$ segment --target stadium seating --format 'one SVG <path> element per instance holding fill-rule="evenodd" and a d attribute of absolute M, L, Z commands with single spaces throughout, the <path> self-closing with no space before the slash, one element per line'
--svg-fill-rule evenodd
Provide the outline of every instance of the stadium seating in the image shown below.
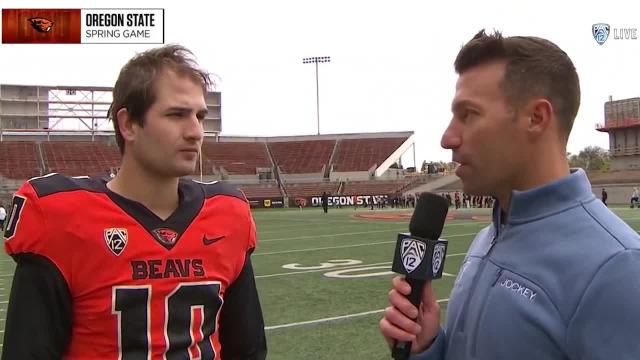
<path fill-rule="evenodd" d="M 203 160 L 203 173 L 208 175 L 216 173 L 222 168 L 230 175 L 253 175 L 257 174 L 257 168 L 273 168 L 264 142 L 204 142 L 202 146 Z"/>
<path fill-rule="evenodd" d="M 52 141 L 41 143 L 43 155 L 47 173 L 54 172 L 70 176 L 101 176 L 108 175 L 111 169 L 120 166 L 121 157 L 117 147 L 106 143 L 97 141 L 93 142 L 89 141 Z"/>
<path fill-rule="evenodd" d="M 30 141 L 24 141 L 8 142 L 4 141 L 0 143 L 0 176 L 12 179 L 27 179 L 42 175 L 41 168 L 37 151 L 37 143 Z"/>
<path fill-rule="evenodd" d="M 286 183 L 285 185 L 286 193 L 291 197 L 301 196 L 299 197 L 319 196 L 324 192 L 327 192 L 327 194 L 336 194 L 338 193 L 340 182 L 321 182 L 319 183 Z"/>
<path fill-rule="evenodd" d="M 275 182 L 274 183 L 264 184 L 238 185 L 237 187 L 245 193 L 248 198 L 265 198 L 282 197 L 280 190 Z"/>
<path fill-rule="evenodd" d="M 336 140 L 310 140 L 308 141 L 297 141 L 275 142 L 268 144 L 275 163 L 279 167 L 281 172 L 287 174 L 314 173 L 320 172 L 329 161 L 335 145 Z"/>
<path fill-rule="evenodd" d="M 395 193 L 397 191 L 401 191 L 405 186 L 409 184 L 410 180 L 394 180 L 392 181 L 356 181 L 346 182 L 343 189 L 342 194 L 347 195 L 387 195 Z"/>
<path fill-rule="evenodd" d="M 407 140 L 407 136 L 398 138 L 377 138 L 355 139 L 347 139 L 339 140 L 333 162 L 333 171 L 343 172 L 348 171 L 367 171 L 374 165 L 379 166 L 403 143 Z"/>
<path fill-rule="evenodd" d="M 323 193 L 352 195 L 387 194 L 406 188 L 410 180 L 390 181 L 359 181 L 346 182 L 342 188 L 339 181 L 327 182 L 322 180 L 322 175 L 311 182 L 306 178 L 283 181 L 284 195 L 276 181 L 257 184 L 257 180 L 248 175 L 257 175 L 260 169 L 272 169 L 275 163 L 283 174 L 318 174 L 329 163 L 335 148 L 334 171 L 366 171 L 374 165 L 379 165 L 408 138 L 402 137 L 395 138 L 382 138 L 269 142 L 260 141 L 230 142 L 204 142 L 202 147 L 203 157 L 203 175 L 238 175 L 233 179 L 248 197 L 318 196 Z M 0 175 L 12 179 L 26 179 L 51 172 L 56 172 L 71 176 L 102 176 L 120 165 L 121 157 L 117 147 L 102 141 L 13 141 L 0 143 Z"/>

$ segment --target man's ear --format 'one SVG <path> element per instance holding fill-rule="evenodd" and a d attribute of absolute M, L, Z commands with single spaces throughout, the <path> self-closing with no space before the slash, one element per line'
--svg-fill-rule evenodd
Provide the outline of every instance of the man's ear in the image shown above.
<path fill-rule="evenodd" d="M 547 99 L 536 99 L 531 102 L 528 107 L 529 116 L 528 125 L 528 131 L 535 136 L 543 134 L 551 125 L 554 117 L 552 104 Z"/>
<path fill-rule="evenodd" d="M 132 141 L 135 137 L 135 132 L 134 123 L 131 118 L 131 117 L 126 108 L 122 108 L 116 112 L 116 117 L 118 124 L 119 130 L 122 136 L 125 141 Z"/>

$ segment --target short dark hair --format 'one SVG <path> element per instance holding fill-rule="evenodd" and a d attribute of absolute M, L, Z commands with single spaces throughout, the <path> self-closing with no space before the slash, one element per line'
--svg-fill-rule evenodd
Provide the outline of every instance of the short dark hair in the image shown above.
<path fill-rule="evenodd" d="M 155 84 L 158 74 L 165 70 L 173 70 L 179 74 L 188 76 L 201 85 L 205 95 L 213 84 L 208 73 L 200 69 L 193 57 L 193 53 L 183 46 L 171 44 L 148 50 L 137 55 L 128 61 L 121 70 L 113 90 L 113 100 L 107 115 L 113 123 L 115 132 L 116 141 L 121 153 L 124 153 L 124 140 L 119 129 L 117 114 L 120 109 L 126 108 L 133 122 L 143 126 L 146 113 L 156 99 Z"/>
<path fill-rule="evenodd" d="M 488 36 L 483 29 L 461 48 L 454 62 L 455 71 L 460 74 L 473 67 L 493 61 L 504 61 L 506 65 L 506 71 L 501 86 L 509 104 L 515 108 L 533 97 L 544 97 L 552 104 L 561 129 L 568 138 L 580 105 L 580 91 L 579 78 L 574 65 L 568 55 L 555 44 L 548 40 L 539 37 L 523 36 L 503 37 L 500 31 L 496 31 Z"/>

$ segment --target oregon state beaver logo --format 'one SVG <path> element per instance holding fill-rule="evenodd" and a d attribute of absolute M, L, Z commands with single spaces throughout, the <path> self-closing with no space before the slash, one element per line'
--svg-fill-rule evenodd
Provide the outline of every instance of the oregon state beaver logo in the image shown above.
<path fill-rule="evenodd" d="M 28 20 L 31 24 L 32 27 L 37 31 L 47 33 L 45 32 L 50 32 L 54 23 L 54 22 L 45 18 L 39 17 L 32 17 L 34 18 L 29 18 Z"/>

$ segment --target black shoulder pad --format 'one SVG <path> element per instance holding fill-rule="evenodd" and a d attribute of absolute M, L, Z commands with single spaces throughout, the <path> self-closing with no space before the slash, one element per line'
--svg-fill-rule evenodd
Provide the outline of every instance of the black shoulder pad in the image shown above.
<path fill-rule="evenodd" d="M 224 195 L 236 197 L 246 202 L 247 200 L 245 194 L 235 186 L 229 183 L 222 181 L 216 181 L 207 183 L 205 182 L 201 182 L 196 180 L 192 180 L 192 182 L 199 186 L 204 190 L 205 198 L 209 198 L 220 195 Z"/>
<path fill-rule="evenodd" d="M 84 190 L 94 192 L 101 192 L 98 182 L 92 178 L 83 176 L 81 177 L 70 177 L 56 173 L 52 173 L 47 175 L 30 179 L 29 182 L 33 187 L 39 197 L 43 197 L 57 193 L 80 190 Z"/>

